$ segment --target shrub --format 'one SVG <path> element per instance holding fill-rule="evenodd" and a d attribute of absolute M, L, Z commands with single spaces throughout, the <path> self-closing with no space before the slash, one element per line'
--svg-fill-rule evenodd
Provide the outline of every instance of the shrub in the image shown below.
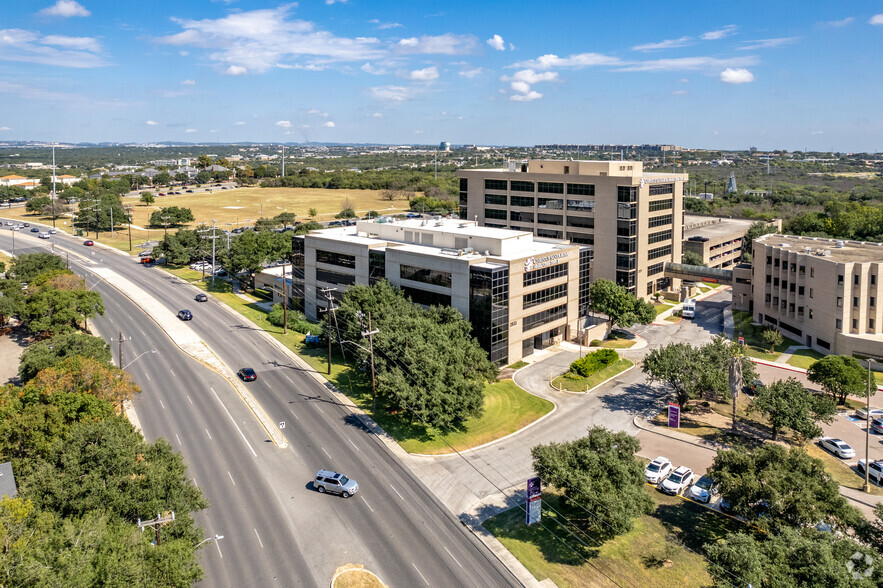
<path fill-rule="evenodd" d="M 296 332 L 305 334 L 305 333 L 319 330 L 319 326 L 308 321 L 303 313 L 296 310 L 289 309 L 288 314 L 288 328 Z M 281 303 L 274 304 L 266 319 L 275 326 L 282 326 L 284 318 L 283 308 Z"/>
<path fill-rule="evenodd" d="M 603 345 L 603 341 L 598 339 L 593 339 L 590 343 L 591 348 L 592 347 L 600 347 Z"/>
<path fill-rule="evenodd" d="M 601 349 L 588 354 L 571 364 L 569 373 L 577 374 L 582 377 L 588 377 L 600 370 L 613 364 L 619 359 L 618 353 L 612 349 Z"/>

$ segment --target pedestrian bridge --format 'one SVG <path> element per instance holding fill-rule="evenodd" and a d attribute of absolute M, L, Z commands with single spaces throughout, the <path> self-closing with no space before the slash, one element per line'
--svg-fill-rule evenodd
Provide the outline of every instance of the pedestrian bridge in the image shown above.
<path fill-rule="evenodd" d="M 675 278 L 690 281 L 707 281 L 724 284 L 732 285 L 733 281 L 733 271 L 728 269 L 708 268 L 709 267 L 667 262 L 664 266 L 664 276 L 670 278 Z"/>

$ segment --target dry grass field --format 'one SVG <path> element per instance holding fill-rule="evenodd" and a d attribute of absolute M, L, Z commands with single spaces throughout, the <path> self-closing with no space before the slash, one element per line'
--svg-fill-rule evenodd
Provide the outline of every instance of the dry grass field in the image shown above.
<path fill-rule="evenodd" d="M 282 212 L 293 212 L 299 221 L 308 220 L 308 210 L 315 207 L 317 214 L 314 220 L 323 221 L 332 220 L 334 216 L 347 205 L 352 206 L 358 215 L 362 216 L 369 210 L 385 213 L 401 212 L 408 209 L 408 200 L 387 201 L 381 198 L 381 191 L 371 190 L 337 190 L 294 188 L 263 188 L 256 187 L 222 190 L 215 188 L 213 192 L 205 192 L 157 197 L 154 203 L 148 206 L 140 202 L 139 197 L 122 197 L 123 206 L 132 205 L 133 224 L 132 233 L 133 251 L 137 251 L 142 243 L 160 238 L 163 229 L 147 229 L 147 222 L 153 212 L 163 207 L 176 206 L 191 209 L 196 220 L 190 227 L 203 223 L 210 224 L 213 219 L 222 229 L 230 229 L 252 223 L 262 216 L 270 218 Z M 112 238 L 109 233 L 100 233 L 96 240 L 125 251 L 129 250 L 128 232 L 121 225 Z M 51 225 L 51 221 L 34 214 L 26 214 L 23 208 L 2 209 L 3 216 L 38 222 Z M 71 231 L 71 219 L 57 219 L 57 225 L 60 230 Z M 95 240 L 93 232 L 89 236 Z"/>

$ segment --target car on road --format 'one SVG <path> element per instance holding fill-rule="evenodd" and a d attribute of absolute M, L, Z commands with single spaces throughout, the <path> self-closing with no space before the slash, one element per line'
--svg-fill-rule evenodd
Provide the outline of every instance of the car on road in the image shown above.
<path fill-rule="evenodd" d="M 869 478 L 877 483 L 878 485 L 883 484 L 883 460 L 879 460 L 875 461 L 872 461 L 870 465 Z M 860 459 L 857 464 L 857 468 L 860 474 L 864 477 L 865 473 L 865 464 L 867 463 L 865 459 Z"/>
<path fill-rule="evenodd" d="M 721 512 L 725 513 L 729 513 L 731 510 L 731 504 L 726 500 L 722 498 L 721 499 L 718 504 L 718 507 Z"/>
<path fill-rule="evenodd" d="M 200 293 L 195 296 L 195 301 L 200 302 L 206 302 L 208 299 L 206 294 L 204 293 Z"/>
<path fill-rule="evenodd" d="M 667 494 L 674 495 L 680 494 L 689 488 L 693 481 L 694 475 L 691 469 L 685 466 L 680 466 L 659 484 L 659 489 Z"/>
<path fill-rule="evenodd" d="M 44 239 L 48 239 L 50 238 L 50 234 L 45 232 L 41 232 L 39 235 L 39 238 Z"/>
<path fill-rule="evenodd" d="M 13 225 L 12 221 L 6 221 L 5 224 L 7 226 L 11 226 Z"/>
<path fill-rule="evenodd" d="M 343 226 L 343 222 L 341 221 L 330 221 L 327 226 L 330 227 L 336 227 Z"/>
<path fill-rule="evenodd" d="M 351 479 L 344 475 L 339 473 L 323 469 L 318 471 L 313 481 L 313 487 L 320 493 L 330 492 L 331 493 L 339 494 L 344 498 L 348 498 L 358 492 L 359 487 L 356 481 Z"/>
<path fill-rule="evenodd" d="M 855 411 L 855 415 L 858 419 L 863 420 L 867 420 L 870 413 L 870 419 L 879 418 L 883 418 L 883 409 L 873 408 L 868 412 L 867 408 L 860 408 Z"/>
<path fill-rule="evenodd" d="M 689 496 L 693 499 L 700 502 L 709 503 L 713 497 L 718 493 L 718 489 L 714 480 L 706 475 L 702 475 L 696 483 L 691 486 Z"/>
<path fill-rule="evenodd" d="M 850 459 L 855 457 L 855 452 L 852 447 L 840 439 L 828 437 L 821 437 L 819 441 L 822 448 L 842 459 Z"/>
<path fill-rule="evenodd" d="M 194 190 L 190 189 L 186 190 L 186 193 L 194 193 Z"/>
<path fill-rule="evenodd" d="M 662 456 L 659 456 L 649 463 L 646 467 L 644 471 L 645 480 L 649 483 L 656 484 L 665 479 L 672 472 L 672 465 L 669 459 Z"/>
<path fill-rule="evenodd" d="M 49 229 L 49 234 L 56 234 L 57 232 L 57 230 L 53 228 L 54 229 Z"/>
<path fill-rule="evenodd" d="M 87 240 L 83 242 L 84 246 L 94 246 L 94 241 L 90 240 Z"/>
<path fill-rule="evenodd" d="M 871 432 L 881 434 L 883 434 L 883 418 L 876 418 L 871 421 L 870 428 Z"/>
<path fill-rule="evenodd" d="M 186 309 L 185 309 L 178 311 L 177 316 L 178 318 L 183 321 L 187 321 L 192 320 L 193 316 L 191 311 Z"/>
<path fill-rule="evenodd" d="M 144 250 L 146 251 L 142 251 L 139 253 L 139 257 L 145 257 L 152 256 L 152 252 L 149 250 Z"/>
<path fill-rule="evenodd" d="M 244 367 L 239 370 L 236 374 L 244 381 L 252 381 L 256 380 L 256 373 L 253 369 L 248 367 Z"/>
<path fill-rule="evenodd" d="M 26 227 L 30 227 L 30 224 L 26 222 L 21 225 L 21 226 Z"/>
<path fill-rule="evenodd" d="M 140 257 L 140 263 L 143 264 L 152 264 L 156 262 L 156 259 L 150 256 L 143 256 L 145 257 Z"/>
<path fill-rule="evenodd" d="M 39 233 L 40 231 L 41 230 L 37 227 L 32 227 L 31 230 L 31 232 Z"/>

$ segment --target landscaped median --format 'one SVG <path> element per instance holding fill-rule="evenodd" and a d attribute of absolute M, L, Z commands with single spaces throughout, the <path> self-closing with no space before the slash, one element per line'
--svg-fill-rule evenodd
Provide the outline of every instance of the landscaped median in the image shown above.
<path fill-rule="evenodd" d="M 601 349 L 592 352 L 572 363 L 569 371 L 564 374 L 553 379 L 551 385 L 557 389 L 575 392 L 588 392 L 597 386 L 634 366 L 632 361 L 620 357 L 614 349 Z"/>
<path fill-rule="evenodd" d="M 554 409 L 553 403 L 528 393 L 508 379 L 485 385 L 484 396 L 484 412 L 480 418 L 468 419 L 460 429 L 444 433 L 411 420 L 406 413 L 386 410 L 379 398 L 376 412 L 372 410 L 372 398 L 370 377 L 367 373 L 348 363 L 339 353 L 339 346 L 332 349 L 331 373 L 328 375 L 327 347 L 306 344 L 305 335 L 291 330 L 284 334 L 282 327 L 273 325 L 266 319 L 267 314 L 259 304 L 261 299 L 234 294 L 229 282 L 217 279 L 213 288 L 210 278 L 202 282 L 200 273 L 185 268 L 166 270 L 208 292 L 237 312 L 260 326 L 332 383 L 356 405 L 367 414 L 409 453 L 440 455 L 473 448 L 502 438 L 534 422 Z"/>

